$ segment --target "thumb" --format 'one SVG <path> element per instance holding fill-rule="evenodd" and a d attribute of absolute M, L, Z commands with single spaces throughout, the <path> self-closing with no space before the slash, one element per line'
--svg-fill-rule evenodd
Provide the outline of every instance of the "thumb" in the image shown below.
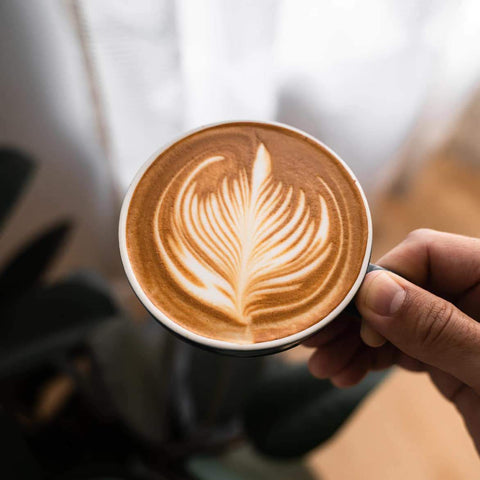
<path fill-rule="evenodd" d="M 375 271 L 368 274 L 357 295 L 356 302 L 357 307 L 367 325 L 389 341 L 399 349 L 414 358 L 448 372 L 480 392 L 480 325 L 450 303 L 390 272 Z"/>

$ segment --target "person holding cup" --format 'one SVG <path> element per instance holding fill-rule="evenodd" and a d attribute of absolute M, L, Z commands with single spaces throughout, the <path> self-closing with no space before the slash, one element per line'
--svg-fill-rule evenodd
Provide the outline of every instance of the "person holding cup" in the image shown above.
<path fill-rule="evenodd" d="M 309 361 L 309 370 L 316 378 L 329 378 L 337 387 L 346 387 L 358 383 L 368 371 L 384 369 L 394 365 L 413 371 L 427 372 L 440 393 L 453 403 L 462 416 L 478 452 L 480 452 L 480 325 L 478 321 L 480 317 L 480 239 L 425 229 L 418 229 L 409 234 L 406 239 L 381 258 L 378 263 L 394 272 L 374 271 L 367 275 L 356 296 L 355 302 L 363 320 L 360 328 L 346 313 L 303 344 L 315 350 Z"/>
<path fill-rule="evenodd" d="M 411 370 L 428 372 L 440 392 L 455 404 L 462 415 L 477 447 L 480 451 L 480 379 L 480 325 L 476 323 L 480 314 L 480 240 L 426 230 L 417 230 L 379 261 L 380 266 L 370 264 L 373 233 L 368 201 L 352 171 L 333 151 L 303 131 L 275 122 L 236 121 L 212 125 L 190 132 L 153 155 L 138 172 L 124 199 L 119 224 L 120 251 L 125 271 L 134 291 L 155 319 L 178 337 L 201 348 L 224 354 L 247 357 L 276 353 L 302 343 L 316 349 L 309 361 L 310 372 L 317 378 L 330 378 L 337 387 L 357 384 L 367 372 L 397 365 Z"/>

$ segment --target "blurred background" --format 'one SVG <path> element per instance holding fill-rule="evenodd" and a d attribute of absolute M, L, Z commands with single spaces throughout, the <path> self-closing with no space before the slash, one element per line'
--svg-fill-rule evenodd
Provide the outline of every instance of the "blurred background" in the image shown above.
<path fill-rule="evenodd" d="M 319 2 L 312 0 L 37 0 L 28 2 L 2 0 L 0 7 L 0 401 L 0 478 L 265 479 L 453 479 L 478 477 L 479 460 L 455 410 L 437 394 L 426 376 L 395 370 L 367 377 L 360 385 L 343 391 L 310 377 L 304 363 L 308 355 L 300 346 L 288 353 L 261 359 L 231 359 L 196 350 L 167 335 L 135 300 L 123 273 L 115 239 L 121 198 L 137 169 L 155 150 L 190 129 L 210 122 L 238 119 L 278 120 L 309 132 L 334 149 L 351 167 L 366 190 L 374 220 L 374 260 L 390 249 L 415 227 L 428 227 L 475 236 L 480 236 L 480 4 L 475 0 L 344 0 Z"/>

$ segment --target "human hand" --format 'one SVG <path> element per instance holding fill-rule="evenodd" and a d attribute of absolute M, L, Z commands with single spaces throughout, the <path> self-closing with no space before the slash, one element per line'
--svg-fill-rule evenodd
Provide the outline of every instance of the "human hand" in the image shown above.
<path fill-rule="evenodd" d="M 316 349 L 309 361 L 309 370 L 317 378 L 329 378 L 336 386 L 343 387 L 358 383 L 369 370 L 383 369 L 395 364 L 412 371 L 426 371 L 440 392 L 455 405 L 463 417 L 477 449 L 480 453 L 480 323 L 480 258 L 480 239 L 422 229 L 413 232 L 401 243 L 382 258 L 378 264 L 402 276 L 376 270 L 367 275 L 356 297 L 356 305 L 362 317 L 362 324 L 352 315 L 343 314 L 313 337 L 304 342 L 305 346 Z"/>

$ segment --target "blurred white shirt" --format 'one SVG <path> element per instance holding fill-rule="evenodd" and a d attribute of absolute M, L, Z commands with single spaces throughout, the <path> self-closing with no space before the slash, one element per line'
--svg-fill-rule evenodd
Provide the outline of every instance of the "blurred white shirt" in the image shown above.
<path fill-rule="evenodd" d="M 374 185 L 381 166 L 393 158 L 417 120 L 422 109 L 435 93 L 442 89 L 440 101 L 445 104 L 467 90 L 478 69 L 478 61 L 472 52 L 480 42 L 480 5 L 476 1 L 436 0 L 342 0 L 331 2 L 308 0 L 139 0 L 127 2 L 85 0 L 81 3 L 101 84 L 107 123 L 111 133 L 112 152 L 122 190 L 126 187 L 137 169 L 151 153 L 179 134 L 204 124 L 231 119 L 278 120 L 306 130 L 336 150 L 352 168 L 368 191 Z"/>

